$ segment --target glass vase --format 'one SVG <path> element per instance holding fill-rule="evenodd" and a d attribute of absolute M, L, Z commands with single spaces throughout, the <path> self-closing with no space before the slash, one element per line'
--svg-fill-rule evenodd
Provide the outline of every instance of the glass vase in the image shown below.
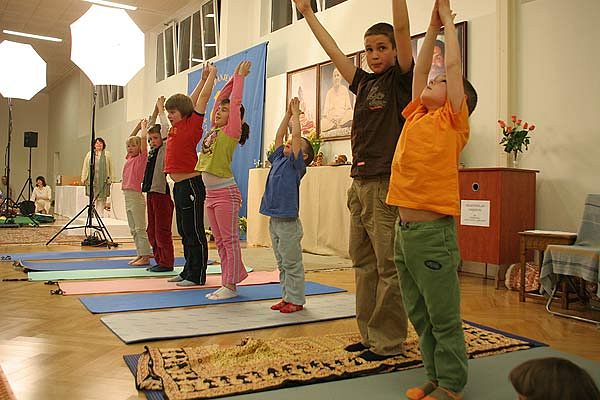
<path fill-rule="evenodd" d="M 512 159 L 513 167 L 514 168 L 518 169 L 519 167 L 519 160 L 520 162 L 519 153 L 514 151 Z"/>

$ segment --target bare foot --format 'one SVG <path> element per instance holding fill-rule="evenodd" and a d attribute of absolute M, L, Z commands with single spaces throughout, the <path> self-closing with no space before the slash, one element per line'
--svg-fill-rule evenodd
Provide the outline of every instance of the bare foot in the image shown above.
<path fill-rule="evenodd" d="M 139 259 L 140 261 L 140 258 L 142 257 L 138 256 L 137 257 L 133 259 L 128 262 L 128 265 L 134 265 L 134 263 L 136 263 Z"/>
<path fill-rule="evenodd" d="M 148 256 L 141 256 L 140 258 L 131 264 L 131 265 L 136 266 L 142 266 L 149 265 L 150 263 L 149 261 L 150 257 Z"/>

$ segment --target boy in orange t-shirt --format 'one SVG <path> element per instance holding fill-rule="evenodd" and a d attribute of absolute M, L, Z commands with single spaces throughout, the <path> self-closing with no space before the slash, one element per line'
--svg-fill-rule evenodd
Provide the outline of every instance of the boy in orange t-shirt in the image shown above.
<path fill-rule="evenodd" d="M 474 90 L 462 76 L 459 46 L 452 12 L 448 0 L 436 0 L 430 23 L 414 70 L 412 102 L 402 112 L 406 120 L 393 160 L 387 203 L 398 207 L 402 223 L 396 227 L 395 260 L 400 279 L 403 299 L 409 318 L 420 337 L 420 347 L 428 381 L 424 385 L 407 390 L 406 395 L 411 400 L 431 400 L 462 399 L 462 392 L 467 380 L 467 357 L 460 313 L 460 291 L 457 273 L 460 256 L 457 245 L 454 218 L 459 212 L 458 164 L 460 152 L 467 142 L 469 133 L 468 116 L 475 106 L 476 95 Z M 445 27 L 446 73 L 439 75 L 427 83 L 436 38 L 442 25 Z"/>

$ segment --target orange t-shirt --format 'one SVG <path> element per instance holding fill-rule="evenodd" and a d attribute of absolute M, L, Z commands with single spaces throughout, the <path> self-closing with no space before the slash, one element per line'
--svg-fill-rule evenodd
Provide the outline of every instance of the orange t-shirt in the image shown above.
<path fill-rule="evenodd" d="M 406 121 L 395 151 L 393 160 L 387 200 L 387 204 L 413 209 L 431 211 L 447 215 L 460 215 L 458 175 L 459 156 L 468 139 L 469 131 L 467 100 L 463 100 L 459 113 L 454 113 L 448 100 L 441 108 L 429 113 L 425 106 L 421 104 L 420 98 L 416 98 L 406 106 L 402 114 Z"/>

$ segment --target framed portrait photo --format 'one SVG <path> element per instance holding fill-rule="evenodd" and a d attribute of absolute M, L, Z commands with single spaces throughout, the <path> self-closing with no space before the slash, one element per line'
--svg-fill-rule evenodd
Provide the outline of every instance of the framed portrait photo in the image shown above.
<path fill-rule="evenodd" d="M 348 139 L 351 134 L 352 123 L 355 99 L 355 95 L 350 92 L 348 84 L 332 62 L 319 64 L 319 136 L 322 141 Z"/>
<path fill-rule="evenodd" d="M 357 66 L 369 73 L 370 73 L 374 72 L 369 68 L 365 51 L 360 51 L 362 52 L 358 53 L 358 62 Z"/>
<path fill-rule="evenodd" d="M 286 106 L 293 97 L 298 97 L 300 104 L 301 113 L 300 118 L 301 132 L 303 136 L 308 136 L 313 132 L 317 132 L 317 106 L 318 102 L 317 96 L 318 92 L 317 90 L 318 66 L 315 65 L 310 67 L 290 72 L 287 75 L 287 99 Z"/>
<path fill-rule="evenodd" d="M 429 78 L 430 80 L 445 72 L 445 39 L 443 27 L 436 39 Z M 467 78 L 467 22 L 465 21 L 455 24 L 461 55 L 463 76 Z M 417 55 L 421 48 L 425 33 L 424 33 L 411 37 L 413 57 L 416 62 Z"/>

